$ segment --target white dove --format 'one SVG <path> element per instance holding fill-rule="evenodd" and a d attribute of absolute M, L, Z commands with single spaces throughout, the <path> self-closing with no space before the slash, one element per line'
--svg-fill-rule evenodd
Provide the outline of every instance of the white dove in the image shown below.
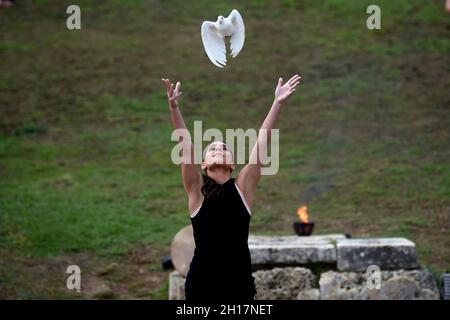
<path fill-rule="evenodd" d="M 241 50 L 243 46 L 245 38 L 245 28 L 243 20 L 239 12 L 235 9 L 233 9 L 228 17 L 218 16 L 217 22 L 205 21 L 203 22 L 201 28 L 201 34 L 202 40 L 206 53 L 213 64 L 221 68 L 225 66 L 227 61 L 226 56 L 225 37 L 230 37 L 231 56 L 236 57 Z"/>

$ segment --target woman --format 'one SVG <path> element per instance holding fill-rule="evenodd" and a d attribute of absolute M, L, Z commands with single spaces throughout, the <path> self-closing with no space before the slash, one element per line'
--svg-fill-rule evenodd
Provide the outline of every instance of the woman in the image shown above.
<path fill-rule="evenodd" d="M 182 152 L 190 156 L 191 161 L 182 161 L 182 174 L 184 187 L 188 196 L 190 217 L 193 229 L 196 248 L 186 279 L 185 290 L 186 300 L 197 301 L 253 300 L 256 293 L 249 250 L 247 242 L 254 193 L 261 175 L 262 164 L 258 155 L 265 155 L 271 131 L 275 126 L 279 114 L 286 100 L 295 90 L 302 77 L 295 75 L 286 84 L 280 77 L 275 92 L 275 98 L 271 108 L 261 127 L 268 135 L 259 134 L 256 143 L 251 152 L 249 161 L 238 174 L 236 180 L 230 176 L 235 168 L 232 153 L 226 144 L 220 141 L 214 141 L 205 150 L 201 164 L 194 163 L 194 150 L 191 139 L 179 139 Z M 181 95 L 181 85 L 178 81 L 175 86 L 167 79 L 161 79 L 166 87 L 172 122 L 175 129 L 188 130 L 178 107 L 178 100 Z M 205 173 L 200 173 L 201 168 Z"/>

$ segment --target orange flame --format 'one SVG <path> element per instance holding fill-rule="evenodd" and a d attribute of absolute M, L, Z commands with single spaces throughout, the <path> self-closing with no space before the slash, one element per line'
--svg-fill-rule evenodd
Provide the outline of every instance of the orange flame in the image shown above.
<path fill-rule="evenodd" d="M 297 213 L 298 216 L 301 221 L 301 222 L 306 223 L 310 222 L 309 221 L 308 210 L 307 206 L 302 206 L 298 208 Z"/>

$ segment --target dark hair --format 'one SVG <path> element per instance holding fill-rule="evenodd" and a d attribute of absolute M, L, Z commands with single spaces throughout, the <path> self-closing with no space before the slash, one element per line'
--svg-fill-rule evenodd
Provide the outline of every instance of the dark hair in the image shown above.
<path fill-rule="evenodd" d="M 224 195 L 224 189 L 223 185 L 218 183 L 213 179 L 206 174 L 208 173 L 204 173 L 203 175 L 202 173 L 203 179 L 203 185 L 201 189 L 201 192 L 205 198 L 205 199 L 212 200 L 216 200 L 223 199 Z"/>

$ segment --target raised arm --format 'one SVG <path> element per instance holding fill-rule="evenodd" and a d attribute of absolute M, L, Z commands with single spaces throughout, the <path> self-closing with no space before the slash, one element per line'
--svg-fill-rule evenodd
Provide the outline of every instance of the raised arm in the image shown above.
<path fill-rule="evenodd" d="M 174 129 L 178 129 L 180 131 L 184 131 L 184 136 L 189 137 L 189 139 L 183 139 L 181 134 L 178 135 L 178 139 L 181 146 L 182 153 L 189 152 L 190 156 L 190 161 L 183 160 L 182 165 L 182 174 L 184 187 L 189 197 L 190 203 L 192 198 L 198 197 L 200 194 L 201 185 L 202 181 L 200 173 L 200 164 L 195 164 L 194 157 L 194 149 L 190 135 L 178 106 L 178 99 L 181 95 L 181 83 L 177 82 L 175 86 L 169 79 L 162 79 L 167 91 L 167 96 L 169 105 L 169 109 L 171 113 L 171 118 Z M 187 159 L 184 156 L 183 159 Z"/>
<path fill-rule="evenodd" d="M 249 163 L 242 169 L 237 178 L 236 182 L 240 190 L 242 191 L 247 202 L 250 207 L 252 206 L 254 192 L 261 176 L 262 159 L 260 159 L 260 155 L 267 155 L 267 146 L 271 138 L 271 130 L 275 128 L 278 117 L 281 110 L 288 97 L 295 91 L 297 86 L 300 82 L 301 77 L 298 75 L 294 75 L 290 80 L 283 85 L 283 79 L 280 77 L 275 91 L 275 97 L 270 110 L 261 126 L 257 140 L 250 154 Z"/>

